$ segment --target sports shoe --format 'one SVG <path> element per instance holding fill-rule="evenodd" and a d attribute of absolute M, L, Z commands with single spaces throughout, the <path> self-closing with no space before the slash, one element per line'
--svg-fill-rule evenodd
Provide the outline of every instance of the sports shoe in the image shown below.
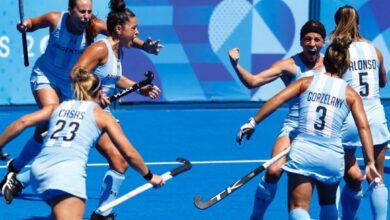
<path fill-rule="evenodd" d="M 15 196 L 16 196 L 22 191 L 23 187 L 23 185 L 16 179 L 16 175 L 14 172 L 10 172 L 7 176 L 6 181 L 2 189 L 3 198 L 6 204 L 10 204 Z"/>
<path fill-rule="evenodd" d="M 13 165 L 14 159 L 10 159 L 7 163 L 7 173 L 3 178 L 0 183 L 0 189 L 2 189 L 7 179 L 7 176 L 10 172 L 19 173 L 19 169 L 18 171 L 16 168 L 15 169 Z"/>
<path fill-rule="evenodd" d="M 90 220 L 115 220 L 115 216 L 117 216 L 113 213 L 109 214 L 108 216 L 104 216 L 96 213 L 97 212 L 93 212 L 91 215 Z"/>

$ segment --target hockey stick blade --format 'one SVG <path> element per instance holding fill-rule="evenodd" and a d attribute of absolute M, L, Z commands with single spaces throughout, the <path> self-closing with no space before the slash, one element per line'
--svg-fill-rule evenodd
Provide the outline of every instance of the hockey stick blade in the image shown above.
<path fill-rule="evenodd" d="M 203 210 L 208 208 L 212 206 L 220 201 L 240 188 L 260 173 L 265 170 L 274 163 L 282 158 L 286 155 L 287 155 L 291 148 L 287 148 L 287 149 L 281 152 L 277 155 L 266 162 L 249 173 L 241 178 L 237 181 L 210 199 L 204 202 L 202 200 L 202 196 L 198 194 L 198 195 L 195 196 L 194 201 L 194 205 L 199 209 Z"/>
<path fill-rule="evenodd" d="M 132 86 L 125 89 L 120 92 L 109 97 L 110 102 L 112 102 L 122 97 L 139 89 L 147 85 L 151 84 L 154 78 L 154 74 L 151 70 L 145 72 L 146 79 L 141 81 L 137 83 Z"/>
<path fill-rule="evenodd" d="M 151 188 L 154 186 L 150 183 L 146 183 L 129 192 L 113 201 L 102 206 L 98 208 L 99 213 L 100 212 L 105 212 L 122 203 L 138 195 Z M 167 172 L 160 176 L 165 180 L 163 181 L 167 181 L 175 176 L 176 176 L 182 173 L 191 169 L 192 168 L 192 164 L 187 159 L 181 158 L 177 158 L 176 161 L 177 161 L 184 164 L 180 166 L 175 168 L 170 171 Z"/>

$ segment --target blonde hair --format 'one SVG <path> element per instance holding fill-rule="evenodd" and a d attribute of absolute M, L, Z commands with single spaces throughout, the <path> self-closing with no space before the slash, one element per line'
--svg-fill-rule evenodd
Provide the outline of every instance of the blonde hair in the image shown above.
<path fill-rule="evenodd" d="M 74 80 L 73 78 L 72 86 L 74 91 L 74 95 L 76 99 L 81 100 L 89 100 L 93 98 L 97 98 L 98 92 L 101 88 L 101 82 L 99 78 L 93 73 L 89 72 L 86 68 L 82 67 L 75 67 L 73 70 Z"/>
<path fill-rule="evenodd" d="M 335 22 L 336 26 L 333 32 L 332 32 L 330 40 L 332 41 L 334 38 L 341 37 L 341 38 L 348 37 L 352 39 L 352 41 L 355 41 L 361 39 L 362 37 L 359 31 L 359 15 L 355 8 L 351 7 L 353 6 L 345 5 L 347 6 L 340 7 L 335 14 L 334 17 Z"/>

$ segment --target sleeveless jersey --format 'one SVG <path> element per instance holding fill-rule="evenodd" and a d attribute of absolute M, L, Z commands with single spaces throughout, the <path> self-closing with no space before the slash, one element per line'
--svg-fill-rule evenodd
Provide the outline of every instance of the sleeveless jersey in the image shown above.
<path fill-rule="evenodd" d="M 387 126 L 387 122 L 383 106 L 381 103 L 379 89 L 379 75 L 380 63 L 375 48 L 371 43 L 364 41 L 354 42 L 350 45 L 349 50 L 351 63 L 343 78 L 361 97 L 370 127 L 373 139 L 374 145 L 377 145 L 385 143 L 390 139 L 390 134 Z M 345 122 L 342 130 L 343 144 L 345 148 L 353 148 L 362 146 L 356 126 L 352 116 L 350 114 Z"/>
<path fill-rule="evenodd" d="M 54 31 L 50 33 L 48 44 L 44 53 L 39 59 L 38 61 L 42 69 L 46 70 L 48 71 L 43 71 L 47 74 L 54 74 L 58 77 L 68 80 L 70 72 L 74 65 L 77 61 L 88 45 L 87 43 L 85 30 L 81 35 L 76 35 L 69 32 L 66 23 L 67 18 L 70 14 L 67 12 L 62 12 L 61 17 L 57 26 Z"/>
<path fill-rule="evenodd" d="M 101 132 L 97 125 L 93 113 L 93 109 L 98 105 L 94 102 L 73 100 L 61 103 L 59 107 L 55 110 L 50 119 L 48 132 L 44 140 L 43 149 L 36 158 L 32 165 L 32 185 L 38 194 L 42 194 L 49 190 L 59 190 L 76 196 L 82 198 L 86 198 L 86 188 L 85 184 L 86 174 L 86 165 L 88 158 L 89 151 L 96 143 L 101 134 Z"/>
<path fill-rule="evenodd" d="M 344 73 L 343 78 L 362 98 L 363 102 L 370 100 L 376 100 L 380 99 L 379 88 L 379 73 L 380 64 L 374 46 L 367 42 L 354 42 L 349 46 L 350 62 L 351 62 L 349 67 L 345 74 Z"/>
<path fill-rule="evenodd" d="M 291 150 L 289 156 L 289 161 L 285 163 L 282 167 L 285 171 L 311 177 L 324 183 L 336 183 L 340 181 L 344 173 L 344 153 L 342 145 L 340 132 L 343 123 L 349 112 L 349 108 L 347 104 L 345 95 L 347 85 L 345 81 L 341 79 L 331 77 L 324 74 L 319 74 L 314 77 L 308 89 L 299 96 L 299 119 L 298 134 L 291 144 Z"/>
<path fill-rule="evenodd" d="M 283 123 L 281 131 L 279 133 L 278 137 L 287 136 L 288 136 L 293 139 L 297 134 L 296 128 L 298 127 L 298 120 L 299 112 L 298 114 L 299 100 L 297 96 L 289 101 L 289 111 Z M 303 77 L 315 75 L 325 72 L 325 69 L 323 68 L 320 70 L 314 70 L 307 67 L 299 56 L 299 54 L 295 55 L 291 57 L 295 62 L 296 68 L 296 73 L 291 75 L 291 79 L 290 77 L 288 81 L 287 80 L 283 80 L 284 83 L 286 87 L 293 82 Z"/>
<path fill-rule="evenodd" d="M 100 65 L 95 68 L 94 73 L 101 79 L 102 85 L 103 94 L 108 97 L 114 94 L 114 91 L 116 87 L 116 84 L 120 78 L 122 74 L 122 66 L 121 62 L 122 56 L 120 52 L 119 54 L 119 58 L 117 59 L 114 54 L 112 47 L 107 39 L 101 39 L 105 44 L 108 50 L 108 56 L 107 63 Z"/>
<path fill-rule="evenodd" d="M 297 55 L 292 56 L 292 58 L 295 62 L 296 66 L 296 72 L 293 76 L 290 81 L 288 81 L 284 82 L 284 83 L 286 87 L 297 80 L 303 77 L 311 76 L 316 75 L 320 73 L 324 73 L 326 69 L 322 68 L 321 70 L 316 70 L 310 69 L 304 64 L 302 60 L 299 56 L 299 54 L 295 54 Z M 289 102 L 289 112 L 287 116 L 288 118 L 299 121 L 298 120 L 298 109 L 299 103 L 298 105 L 299 100 L 297 96 L 296 98 L 291 99 Z"/>

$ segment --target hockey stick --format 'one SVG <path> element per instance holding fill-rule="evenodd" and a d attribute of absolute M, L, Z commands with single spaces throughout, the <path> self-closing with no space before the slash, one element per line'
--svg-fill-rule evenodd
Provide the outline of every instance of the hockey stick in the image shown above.
<path fill-rule="evenodd" d="M 203 210 L 208 208 L 212 206 L 226 197 L 244 185 L 260 173 L 265 170 L 271 165 L 282 158 L 289 153 L 290 149 L 291 148 L 287 148 L 287 149 L 281 152 L 274 157 L 269 160 L 246 175 L 241 178 L 237 181 L 210 199 L 204 202 L 201 201 L 202 199 L 201 195 L 196 195 L 194 199 L 194 203 L 197 208 Z"/>
<path fill-rule="evenodd" d="M 363 192 L 359 193 L 354 197 L 357 199 L 359 199 L 364 198 L 370 195 L 374 189 L 379 183 L 380 182 L 380 178 L 378 177 L 376 177 L 369 185 L 367 189 Z"/>
<path fill-rule="evenodd" d="M 145 183 L 147 184 L 142 185 L 131 191 L 113 201 L 98 208 L 99 213 L 100 212 L 105 212 L 110 209 L 136 196 L 153 187 L 154 186 L 150 183 Z M 183 165 L 165 173 L 161 176 L 164 180 L 165 181 L 169 180 L 175 176 L 180 174 L 186 171 L 191 169 L 192 165 L 189 161 L 183 158 L 177 158 L 176 161 L 183 163 Z"/>
<path fill-rule="evenodd" d="M 147 85 L 151 84 L 154 78 L 154 76 L 153 72 L 149 70 L 150 71 L 146 71 L 144 75 L 147 77 L 146 79 L 141 81 L 137 83 L 132 86 L 125 89 L 120 92 L 113 95 L 109 97 L 110 102 L 112 102 L 122 97 L 139 89 Z"/>
<path fill-rule="evenodd" d="M 29 66 L 28 52 L 27 47 L 27 43 L 26 32 L 22 32 L 22 40 L 23 48 L 24 62 L 24 66 Z M 20 21 L 24 26 L 24 11 L 23 0 L 19 0 L 19 10 Z"/>

